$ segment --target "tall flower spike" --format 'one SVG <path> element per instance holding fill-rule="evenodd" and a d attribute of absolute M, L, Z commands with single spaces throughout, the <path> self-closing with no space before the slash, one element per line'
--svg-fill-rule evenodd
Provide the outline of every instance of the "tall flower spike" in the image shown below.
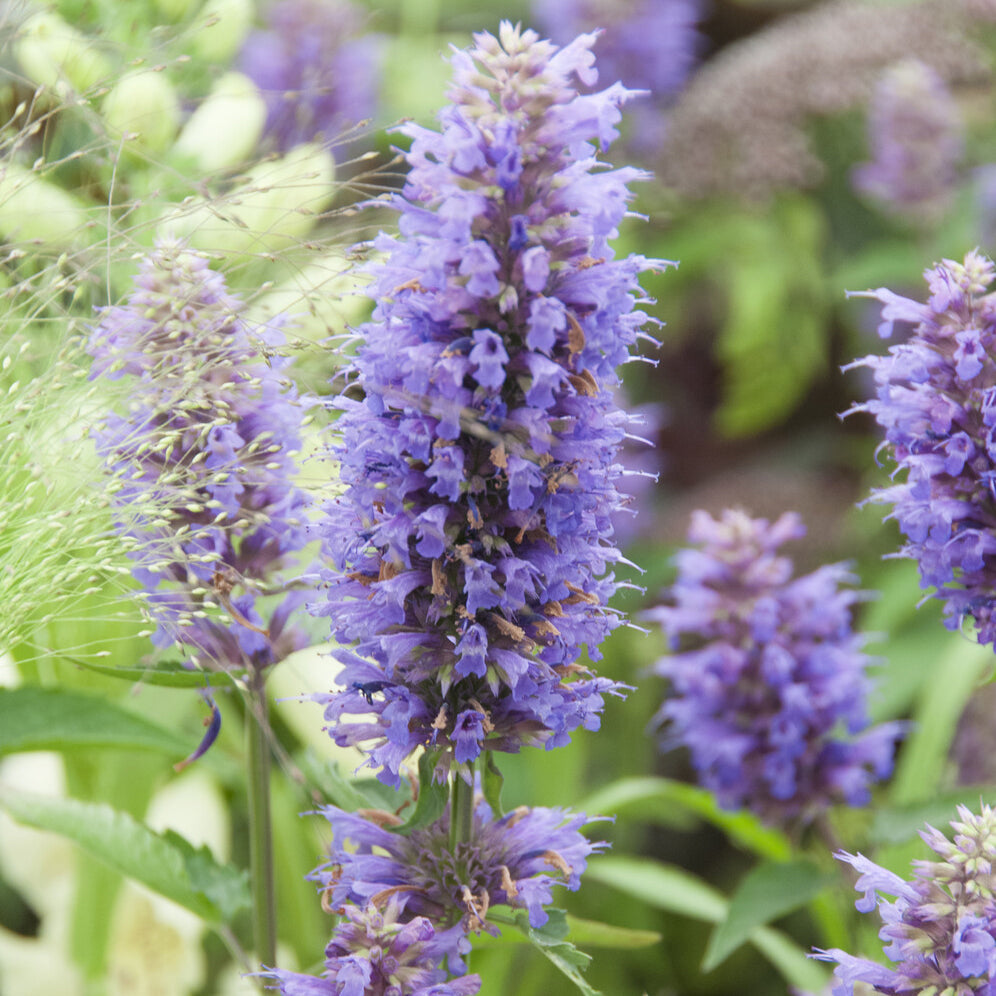
<path fill-rule="evenodd" d="M 872 95 L 868 123 L 869 140 L 872 160 L 854 170 L 853 181 L 856 188 L 896 213 L 926 222 L 935 221 L 950 203 L 956 180 L 956 167 L 962 153 L 962 124 L 952 96 L 938 73 L 930 66 L 916 59 L 905 59 L 888 68 L 882 75 Z"/>
<path fill-rule="evenodd" d="M 605 169 L 595 151 L 612 141 L 628 91 L 621 85 L 580 97 L 570 78 L 593 82 L 592 34 L 561 49 L 505 22 L 498 37 L 478 34 L 474 50 L 455 52 L 451 104 L 440 116 L 440 133 L 410 123 L 400 130 L 412 139 L 407 185 L 392 201 L 400 216 L 400 240 L 381 236 L 375 244 L 386 260 L 377 266 L 371 292 L 378 302 L 352 369 L 353 383 L 338 403 L 342 494 L 328 509 L 322 529 L 334 569 L 328 575 L 328 599 L 314 610 L 331 618 L 334 640 L 355 650 L 339 650 L 344 690 L 320 697 L 336 743 L 365 745 L 383 780 L 396 784 L 400 765 L 419 746 L 439 748 L 439 776 L 452 763 L 472 762 L 485 750 L 517 751 L 525 744 L 563 745 L 577 728 L 597 729 L 605 695 L 622 693 L 620 684 L 594 676 L 579 658 L 586 645 L 593 660 L 605 635 L 621 621 L 607 604 L 618 586 L 611 569 L 622 557 L 611 542 L 611 516 L 620 507 L 618 451 L 630 421 L 611 399 L 617 373 L 648 318 L 636 309 L 639 273 L 660 265 L 636 255 L 616 260 L 608 243 L 626 212 L 629 182 L 646 178 L 638 169 Z"/>
<path fill-rule="evenodd" d="M 885 431 L 884 446 L 906 479 L 873 492 L 870 501 L 894 506 L 892 513 L 907 541 L 902 552 L 918 563 L 922 586 L 944 601 L 947 626 L 958 629 L 966 618 L 974 620 L 979 643 L 992 644 L 996 638 L 996 300 L 986 292 L 996 273 L 992 262 L 973 251 L 960 263 L 946 259 L 925 273 L 931 296 L 924 305 L 882 288 L 857 295 L 875 298 L 883 304 L 879 335 L 889 337 L 897 321 L 916 326 L 907 342 L 891 347 L 887 356 L 868 356 L 852 364 L 873 370 L 878 397 L 850 409 L 870 413 Z"/>
<path fill-rule="evenodd" d="M 153 639 L 161 647 L 179 643 L 198 665 L 261 669 L 300 646 L 304 636 L 287 625 L 290 613 L 304 600 L 302 592 L 290 591 L 273 608 L 263 608 L 263 598 L 282 591 L 280 573 L 308 543 L 305 494 L 295 486 L 293 453 L 299 448 L 304 406 L 280 375 L 278 359 L 264 360 L 264 353 L 282 339 L 274 328 L 252 333 L 241 316 L 242 304 L 227 292 L 223 276 L 211 270 L 206 259 L 175 242 L 163 241 L 143 260 L 128 302 L 105 309 L 89 341 L 93 375 L 126 380 L 127 402 L 125 414 L 110 414 L 95 433 L 97 447 L 115 484 L 114 497 L 123 530 L 131 534 L 136 579 L 148 590 L 147 604 L 158 627 Z"/>
<path fill-rule="evenodd" d="M 890 967 L 834 949 L 817 951 L 819 959 L 836 962 L 833 996 L 853 996 L 857 982 L 870 985 L 873 992 L 895 996 L 911 993 L 966 994 L 990 993 L 996 974 L 996 876 L 992 870 L 996 854 L 996 814 L 985 804 L 977 816 L 965 807 L 958 806 L 959 820 L 951 823 L 954 841 L 930 826 L 920 835 L 940 860 L 914 861 L 914 877 L 909 882 L 860 855 L 839 852 L 835 857 L 852 865 L 859 874 L 855 888 L 864 895 L 854 904 L 862 914 L 877 908 L 883 924 L 878 936 L 887 943 L 885 954 L 892 963 Z"/>
<path fill-rule="evenodd" d="M 852 632 L 850 610 L 860 593 L 839 586 L 853 579 L 843 564 L 824 566 L 807 575 L 794 577 L 792 561 L 777 552 L 782 544 L 805 533 L 799 517 L 789 512 L 773 523 L 727 509 L 718 520 L 701 511 L 694 513 L 688 539 L 697 546 L 677 554 L 678 577 L 670 591 L 671 604 L 646 613 L 662 626 L 675 653 L 657 663 L 655 672 L 669 679 L 673 692 L 657 716 L 670 727 L 669 746 L 687 745 L 700 780 L 726 808 L 748 807 L 772 825 L 807 820 L 832 803 L 866 804 L 872 782 L 889 774 L 899 724 L 883 724 L 867 730 L 868 657 L 860 651 L 864 639 Z"/>
<path fill-rule="evenodd" d="M 371 902 L 364 907 L 349 905 L 341 911 L 344 918 L 336 928 L 325 952 L 325 970 L 320 978 L 275 968 L 259 974 L 262 978 L 273 981 L 283 996 L 413 996 L 472 996 L 480 990 L 481 979 L 475 974 L 448 980 L 448 972 L 439 966 L 449 948 L 454 930 L 438 931 L 426 917 L 402 918 L 404 902 L 395 895 L 385 901 L 383 910 Z"/>
<path fill-rule="evenodd" d="M 317 139 L 332 140 L 375 112 L 381 46 L 376 36 L 364 32 L 364 12 L 347 0 L 277 0 L 265 8 L 266 28 L 254 31 L 246 41 L 240 55 L 240 67 L 261 90 L 267 105 L 265 135 L 280 152 Z"/>

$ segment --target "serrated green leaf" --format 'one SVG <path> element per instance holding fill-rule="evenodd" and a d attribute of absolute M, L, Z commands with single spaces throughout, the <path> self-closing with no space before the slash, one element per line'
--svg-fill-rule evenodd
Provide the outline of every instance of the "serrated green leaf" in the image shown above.
<path fill-rule="evenodd" d="M 191 744 L 174 733 L 102 698 L 55 688 L 25 686 L 12 689 L 0 689 L 0 754 L 40 750 L 71 750 L 83 747 L 111 747 L 154 750 L 184 756 L 190 751 Z"/>
<path fill-rule="evenodd" d="M 581 973 L 585 970 L 590 962 L 590 956 L 579 950 L 571 943 L 563 940 L 567 930 L 566 915 L 560 910 L 552 909 L 547 911 L 551 919 L 541 928 L 534 928 L 530 926 L 527 912 L 520 910 L 515 912 L 513 919 L 516 925 L 529 939 L 534 945 L 559 971 L 567 977 L 584 996 L 601 996 L 600 992 L 589 985 Z"/>
<path fill-rule="evenodd" d="M 677 806 L 705 820 L 721 829 L 736 843 L 761 856 L 775 860 L 786 860 L 791 856 L 792 848 L 786 836 L 777 830 L 765 826 L 751 813 L 744 811 L 729 811 L 719 807 L 713 795 L 700 787 L 658 777 L 638 777 L 618 780 L 590 795 L 577 805 L 577 811 L 618 816 L 634 813 L 642 817 L 652 816 L 656 805 L 672 810 Z"/>
<path fill-rule="evenodd" d="M 716 968 L 737 948 L 749 939 L 754 929 L 804 905 L 835 880 L 821 872 L 818 866 L 806 859 L 787 862 L 771 862 L 758 865 L 747 874 L 730 900 L 726 917 L 712 933 L 703 959 L 702 970 L 708 972 Z"/>
<path fill-rule="evenodd" d="M 129 667 L 102 665 L 90 660 L 64 655 L 66 659 L 81 667 L 103 675 L 132 683 L 140 683 L 156 686 L 183 688 L 228 687 L 245 678 L 245 673 L 239 672 L 192 670 L 177 662 L 160 662 L 153 665 Z"/>
<path fill-rule="evenodd" d="M 0 791 L 0 805 L 17 821 L 37 829 L 52 831 L 72 840 L 89 853 L 116 870 L 213 923 L 226 923 L 237 913 L 249 906 L 248 880 L 244 872 L 215 862 L 206 849 L 196 850 L 185 840 L 181 846 L 177 834 L 159 835 L 130 816 L 106 805 L 65 798 L 52 798 L 4 789 Z"/>
<path fill-rule="evenodd" d="M 434 779 L 438 760 L 441 750 L 425 751 L 419 760 L 419 792 L 414 811 L 406 823 L 394 829 L 396 833 L 406 835 L 417 829 L 430 825 L 440 818 L 445 810 L 449 797 L 449 788 L 447 783 L 439 783 Z"/>
<path fill-rule="evenodd" d="M 587 881 L 595 880 L 625 893 L 653 907 L 706 922 L 719 923 L 726 919 L 729 903 L 718 891 L 683 869 L 647 859 L 635 859 L 616 856 L 600 856 L 589 862 L 585 875 Z M 806 953 L 782 933 L 768 927 L 757 927 L 750 934 L 750 941 L 778 970 L 789 983 L 805 991 L 818 992 L 825 987 L 829 973 L 807 957 Z"/>

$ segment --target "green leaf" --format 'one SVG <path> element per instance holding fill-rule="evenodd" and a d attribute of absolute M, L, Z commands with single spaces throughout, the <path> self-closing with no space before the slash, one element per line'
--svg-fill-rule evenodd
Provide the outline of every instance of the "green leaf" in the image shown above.
<path fill-rule="evenodd" d="M 628 928 L 568 915 L 567 920 L 571 942 L 591 947 L 600 947 L 618 950 L 633 950 L 655 945 L 662 940 L 662 935 L 656 931 Z"/>
<path fill-rule="evenodd" d="M 647 859 L 635 859 L 617 856 L 600 856 L 589 862 L 584 879 L 598 881 L 658 909 L 710 923 L 720 923 L 728 916 L 729 903 L 719 892 L 687 871 Z M 805 991 L 818 992 L 825 987 L 829 973 L 807 957 L 806 953 L 782 933 L 767 927 L 755 927 L 748 939 L 776 968 L 790 984 Z"/>
<path fill-rule="evenodd" d="M 973 809 L 980 799 L 992 799 L 996 793 L 996 787 L 988 785 L 974 787 L 964 786 L 955 791 L 942 794 L 926 801 L 903 806 L 881 806 L 876 809 L 870 833 L 871 840 L 877 844 L 890 845 L 906 843 L 917 838 L 918 832 L 924 829 L 926 824 L 946 830 L 948 823 L 957 818 L 957 805 L 966 805 Z"/>
<path fill-rule="evenodd" d="M 25 686 L 12 689 L 0 689 L 0 754 L 39 750 L 72 750 L 83 747 L 111 747 L 156 750 L 185 757 L 190 750 L 190 743 L 176 734 L 102 698 L 54 688 Z"/>
<path fill-rule="evenodd" d="M 157 834 L 127 814 L 105 805 L 64 798 L 52 798 L 3 789 L 0 793 L 0 806 L 22 824 L 64 835 L 109 866 L 213 923 L 227 923 L 249 905 L 248 881 L 246 872 L 216 863 L 206 848 L 197 849 L 174 833 Z"/>
<path fill-rule="evenodd" d="M 719 966 L 736 948 L 749 939 L 754 929 L 804 905 L 835 880 L 821 872 L 818 866 L 807 860 L 797 860 L 790 862 L 772 862 L 759 865 L 748 873 L 732 897 L 726 917 L 711 935 L 702 963 L 702 971 L 709 972 Z"/>
<path fill-rule="evenodd" d="M 652 817 L 656 809 L 672 812 L 678 806 L 720 828 L 736 843 L 761 856 L 775 860 L 787 860 L 792 854 L 791 844 L 781 832 L 765 826 L 751 813 L 744 811 L 728 811 L 719 807 L 713 795 L 700 787 L 658 777 L 641 777 L 618 780 L 590 795 L 574 808 L 581 812 L 623 816 L 632 813 L 642 818 Z"/>
<path fill-rule="evenodd" d="M 534 928 L 530 926 L 527 913 L 519 909 L 512 917 L 516 925 L 542 954 L 563 974 L 569 979 L 584 996 L 602 996 L 599 992 L 588 984 L 581 973 L 585 970 L 590 962 L 590 956 L 579 950 L 571 943 L 564 940 L 568 931 L 566 916 L 562 910 L 550 909 L 548 922 L 542 928 Z"/>
<path fill-rule="evenodd" d="M 501 793 L 504 783 L 504 778 L 494 761 L 493 752 L 486 752 L 487 758 L 482 774 L 482 786 L 484 797 L 491 808 L 496 819 L 504 814 L 501 806 Z"/>
<path fill-rule="evenodd" d="M 184 688 L 229 687 L 246 677 L 242 672 L 192 670 L 177 662 L 161 662 L 151 665 L 124 667 L 98 664 L 91 660 L 63 655 L 66 659 L 79 666 L 106 676 L 123 680 L 132 683 L 140 683 L 157 686 Z"/>
<path fill-rule="evenodd" d="M 439 748 L 433 751 L 425 751 L 419 760 L 419 792 L 414 811 L 406 823 L 394 829 L 393 832 L 406 835 L 417 829 L 430 825 L 440 818 L 446 807 L 449 797 L 449 788 L 446 782 L 440 783 L 435 780 L 438 759 L 442 752 Z"/>

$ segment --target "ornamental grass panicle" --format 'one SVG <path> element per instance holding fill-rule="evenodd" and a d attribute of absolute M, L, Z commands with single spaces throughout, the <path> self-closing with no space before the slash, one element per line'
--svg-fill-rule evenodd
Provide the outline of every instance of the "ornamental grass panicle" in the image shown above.
<path fill-rule="evenodd" d="M 261 90 L 267 105 L 265 136 L 281 153 L 305 142 L 336 139 L 372 115 L 376 107 L 381 54 L 381 40 L 365 31 L 363 9 L 345 0 L 277 0 L 265 7 L 265 29 L 256 30 L 247 38 L 240 55 L 240 68 Z"/>
<path fill-rule="evenodd" d="M 437 924 L 459 925 L 464 935 L 485 930 L 497 936 L 498 930 L 486 920 L 489 908 L 498 904 L 527 910 L 531 927 L 538 928 L 546 924 L 554 884 L 577 890 L 589 856 L 608 846 L 601 842 L 590 842 L 579 830 L 590 818 L 558 808 L 520 807 L 496 820 L 489 805 L 479 795 L 475 800 L 470 839 L 452 846 L 449 808 L 435 823 L 404 835 L 391 831 L 402 822 L 395 814 L 378 812 L 347 813 L 331 805 L 321 810 L 331 825 L 333 838 L 329 862 L 310 876 L 323 885 L 328 903 L 335 908 L 345 903 L 364 905 L 388 894 L 404 898 L 407 915 L 424 915 Z M 451 958 L 464 949 L 453 949 Z"/>
<path fill-rule="evenodd" d="M 892 513 L 907 541 L 901 553 L 917 561 L 922 585 L 945 603 L 946 625 L 957 630 L 967 618 L 974 621 L 978 642 L 991 645 L 996 637 L 996 353 L 996 300 L 987 292 L 996 272 L 992 262 L 974 250 L 965 256 L 963 264 L 947 259 L 924 273 L 931 293 L 924 305 L 882 288 L 855 295 L 875 298 L 883 304 L 878 334 L 888 338 L 897 321 L 916 326 L 908 341 L 891 347 L 887 356 L 868 356 L 850 365 L 873 370 L 878 397 L 854 406 L 849 412 L 869 412 L 885 431 L 884 447 L 906 479 L 871 493 L 870 502 L 893 505 Z"/>
<path fill-rule="evenodd" d="M 260 670 L 301 646 L 305 636 L 288 624 L 289 614 L 303 602 L 304 591 L 287 591 L 281 573 L 309 541 L 306 513 L 307 497 L 295 484 L 294 460 L 306 407 L 280 374 L 280 361 L 267 353 L 283 339 L 275 328 L 251 330 L 241 315 L 243 304 L 227 292 L 223 276 L 210 269 L 206 257 L 166 239 L 144 258 L 127 303 L 105 308 L 89 340 L 93 377 L 123 380 L 127 401 L 124 414 L 108 414 L 93 436 L 114 485 L 113 499 L 137 564 L 133 573 L 147 591 L 147 605 L 158 628 L 152 639 L 157 646 L 179 645 L 196 665 Z"/>
<path fill-rule="evenodd" d="M 919 59 L 905 59 L 888 68 L 881 76 L 871 97 L 868 126 L 871 161 L 857 167 L 852 175 L 855 188 L 895 213 L 927 222 L 936 221 L 950 204 L 957 179 L 957 165 L 963 150 L 962 122 L 951 94 L 938 72 Z"/>
<path fill-rule="evenodd" d="M 283 996 L 436 996 L 472 996 L 480 990 L 480 976 L 470 975 L 448 979 L 448 972 L 439 965 L 453 945 L 452 940 L 459 928 L 441 932 L 425 916 L 403 917 L 404 901 L 396 896 L 389 896 L 381 907 L 371 903 L 363 907 L 348 904 L 340 911 L 343 916 L 325 950 L 325 969 L 320 977 L 278 969 L 258 973 L 262 979 L 273 981 Z"/>
<path fill-rule="evenodd" d="M 701 511 L 694 513 L 688 539 L 697 546 L 677 553 L 678 576 L 670 591 L 670 604 L 646 613 L 662 626 L 674 653 L 656 663 L 655 671 L 670 681 L 672 693 L 657 715 L 668 728 L 667 746 L 687 746 L 700 780 L 724 808 L 748 807 L 771 825 L 808 822 L 834 801 L 860 806 L 868 801 L 870 784 L 890 773 L 900 724 L 888 723 L 867 729 L 868 657 L 862 652 L 863 638 L 852 632 L 851 609 L 862 593 L 839 586 L 854 579 L 843 564 L 828 565 L 794 578 L 792 561 L 778 553 L 779 546 L 806 533 L 797 515 L 788 512 L 772 523 L 729 509 L 716 519 Z"/>
<path fill-rule="evenodd" d="M 854 904 L 862 914 L 877 908 L 883 924 L 878 936 L 888 944 L 883 951 L 892 963 L 890 967 L 834 949 L 816 951 L 818 959 L 835 962 L 833 996 L 853 996 L 856 985 L 867 984 L 873 993 L 885 994 L 932 993 L 956 996 L 985 996 L 992 993 L 996 969 L 996 879 L 992 867 L 996 854 L 996 815 L 988 805 L 982 805 L 980 816 L 959 805 L 959 820 L 951 823 L 954 841 L 930 826 L 920 835 L 940 860 L 913 861 L 914 877 L 909 882 L 860 855 L 841 851 L 835 857 L 852 865 L 859 874 L 855 889 L 865 895 Z M 890 903 L 884 896 L 896 897 Z"/>
<path fill-rule="evenodd" d="M 595 676 L 580 654 L 597 659 L 599 643 L 622 620 L 607 604 L 619 585 L 611 569 L 623 558 L 611 541 L 611 519 L 620 506 L 618 453 L 631 421 L 613 402 L 617 373 L 648 319 L 634 305 L 641 299 L 637 276 L 662 264 L 635 255 L 616 260 L 608 242 L 627 213 L 628 184 L 646 176 L 634 168 L 609 169 L 595 154 L 616 137 L 621 106 L 632 94 L 620 84 L 582 97 L 571 81 L 594 82 L 591 34 L 561 49 L 505 22 L 498 36 L 476 35 L 476 47 L 453 55 L 454 81 L 439 133 L 410 123 L 400 129 L 412 142 L 406 188 L 391 200 L 400 217 L 400 239 L 379 236 L 371 294 L 378 302 L 352 367 L 352 382 L 338 402 L 342 494 L 328 509 L 321 529 L 334 569 L 327 574 L 327 599 L 313 610 L 330 618 L 341 662 L 340 691 L 321 696 L 332 736 L 339 745 L 363 745 L 383 781 L 397 785 L 401 763 L 419 746 L 438 749 L 437 778 L 488 750 L 517 751 L 524 745 L 561 746 L 577 728 L 597 729 L 605 695 L 623 693 L 620 683 Z"/>

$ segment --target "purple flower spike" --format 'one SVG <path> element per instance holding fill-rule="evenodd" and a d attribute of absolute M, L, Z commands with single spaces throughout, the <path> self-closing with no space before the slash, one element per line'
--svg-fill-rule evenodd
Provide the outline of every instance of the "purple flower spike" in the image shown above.
<path fill-rule="evenodd" d="M 257 84 L 268 106 L 265 132 L 278 150 L 285 151 L 296 145 L 318 139 L 332 140 L 375 112 L 381 45 L 375 36 L 364 33 L 364 15 L 360 8 L 344 0 L 276 0 L 265 9 L 266 29 L 254 31 L 246 41 L 240 56 L 240 69 Z"/>
<path fill-rule="evenodd" d="M 621 106 L 632 94 L 620 85 L 581 97 L 573 79 L 592 80 L 592 35 L 561 48 L 505 23 L 498 38 L 481 33 L 474 49 L 453 56 L 454 82 L 438 133 L 410 123 L 400 130 L 412 139 L 406 188 L 394 200 L 403 237 L 376 240 L 385 260 L 375 268 L 371 293 L 378 303 L 353 366 L 353 382 L 339 403 L 341 497 L 328 508 L 322 531 L 330 560 L 327 601 L 312 608 L 330 619 L 341 662 L 344 691 L 322 696 L 330 733 L 339 745 L 362 745 L 385 782 L 398 783 L 400 765 L 418 746 L 440 750 L 439 778 L 451 763 L 473 762 L 484 750 L 517 751 L 524 745 L 560 746 L 577 728 L 596 729 L 606 694 L 622 694 L 622 685 L 594 676 L 580 660 L 584 647 L 595 660 L 598 646 L 621 619 L 607 604 L 618 586 L 611 569 L 623 558 L 611 541 L 611 519 L 625 500 L 616 487 L 624 472 L 617 458 L 631 422 L 612 400 L 618 374 L 648 319 L 639 309 L 638 274 L 664 264 L 634 256 L 616 260 L 609 242 L 626 213 L 630 182 L 646 178 L 635 168 L 605 168 L 595 153 L 615 137 Z M 373 682 L 379 693 L 365 696 L 357 688 Z"/>
<path fill-rule="evenodd" d="M 853 181 L 856 188 L 895 212 L 926 220 L 935 220 L 949 204 L 956 180 L 957 165 L 962 153 L 962 125 L 953 99 L 938 72 L 917 59 L 909 59 L 895 64 L 882 75 L 872 96 L 868 126 L 872 161 L 855 169 Z"/>
<path fill-rule="evenodd" d="M 996 637 L 996 344 L 996 303 L 987 291 L 996 272 L 991 261 L 974 251 L 961 264 L 947 259 L 925 273 L 931 293 L 926 305 L 904 299 L 883 288 L 865 293 L 883 303 L 881 333 L 889 336 L 896 320 L 916 324 L 909 341 L 891 347 L 887 356 L 868 356 L 852 365 L 871 368 L 877 387 L 877 398 L 855 406 L 851 411 L 868 411 L 885 431 L 885 447 L 906 479 L 872 493 L 871 502 L 893 505 L 892 514 L 907 540 L 902 552 L 917 561 L 923 586 L 945 602 L 946 624 L 958 629 L 966 619 L 974 620 L 978 642 L 991 645 Z"/>
<path fill-rule="evenodd" d="M 380 895 L 402 896 L 408 914 L 428 917 L 435 924 L 459 925 L 464 934 L 482 930 L 499 933 L 486 919 L 489 907 L 500 904 L 527 910 L 531 926 L 540 927 L 547 922 L 553 885 L 563 885 L 574 892 L 578 887 L 589 856 L 608 845 L 590 842 L 579 830 L 590 819 L 558 808 L 521 807 L 496 820 L 486 802 L 477 797 L 470 839 L 451 848 L 449 812 L 430 826 L 401 835 L 387 828 L 400 822 L 392 814 L 348 813 L 330 805 L 321 811 L 331 824 L 333 837 L 329 863 L 311 875 L 324 886 L 330 905 L 375 903 Z"/>
<path fill-rule="evenodd" d="M 425 917 L 404 917 L 404 901 L 393 895 L 380 908 L 372 903 L 364 907 L 349 905 L 341 911 L 344 917 L 335 930 L 325 952 L 325 969 L 320 977 L 276 969 L 259 973 L 261 978 L 274 981 L 282 996 L 460 996 L 472 996 L 480 991 L 481 979 L 475 974 L 451 979 L 440 965 L 452 943 L 454 930 L 440 931 Z"/>
<path fill-rule="evenodd" d="M 281 575 L 308 542 L 305 494 L 295 486 L 294 452 L 298 449 L 305 406 L 281 376 L 278 361 L 263 358 L 282 337 L 272 328 L 253 333 L 240 315 L 244 306 L 227 292 L 223 276 L 211 270 L 205 258 L 178 243 L 163 241 L 143 260 L 128 302 L 104 309 L 89 341 L 94 376 L 125 380 L 131 390 L 126 413 L 109 415 L 95 432 L 97 447 L 115 484 L 114 499 L 123 532 L 130 538 L 135 577 L 147 589 L 147 605 L 158 627 L 153 639 L 158 646 L 180 645 L 198 665 L 258 669 L 283 658 L 306 639 L 288 623 L 289 615 L 302 604 L 302 592 L 286 591 Z M 284 594 L 275 605 L 264 596 Z"/>
<path fill-rule="evenodd" d="M 840 852 L 835 857 L 854 866 L 861 874 L 856 887 L 866 895 L 856 906 L 863 913 L 877 908 L 883 924 L 878 936 L 887 943 L 885 953 L 892 964 L 890 968 L 866 959 L 854 957 L 838 949 L 817 950 L 816 958 L 836 962 L 834 996 L 853 996 L 856 983 L 866 983 L 885 996 L 913 993 L 990 994 L 996 981 L 996 878 L 992 869 L 996 853 L 996 816 L 990 806 L 983 805 L 980 816 L 958 806 L 959 821 L 951 823 L 955 841 L 930 826 L 921 836 L 940 860 L 914 861 L 914 876 L 909 883 L 862 856 Z"/>
<path fill-rule="evenodd" d="M 728 510 L 716 521 L 703 511 L 694 513 L 688 539 L 698 547 L 677 553 L 678 577 L 669 594 L 671 603 L 646 614 L 661 624 L 675 653 L 659 661 L 654 670 L 671 681 L 672 693 L 657 715 L 670 729 L 669 746 L 686 745 L 701 781 L 726 808 L 749 807 L 771 825 L 810 820 L 830 803 L 866 804 L 872 782 L 889 775 L 900 724 L 888 723 L 867 730 L 868 657 L 860 651 L 864 640 L 851 632 L 851 608 L 861 593 L 839 587 L 852 579 L 844 565 L 827 565 L 808 575 L 793 577 L 792 561 L 777 552 L 782 543 L 805 534 L 799 517 L 789 512 L 773 523 Z"/>

